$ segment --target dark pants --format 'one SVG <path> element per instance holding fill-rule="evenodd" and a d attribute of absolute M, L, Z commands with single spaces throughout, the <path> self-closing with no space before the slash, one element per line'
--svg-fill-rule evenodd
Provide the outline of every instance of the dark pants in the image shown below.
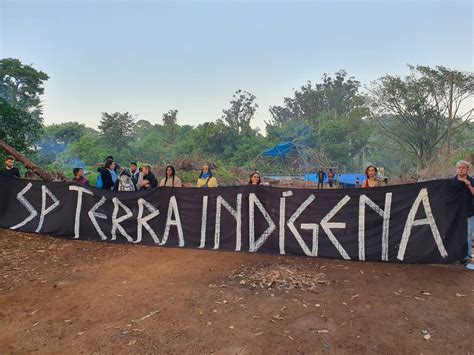
<path fill-rule="evenodd" d="M 322 189 L 324 188 L 323 181 L 318 181 L 318 185 L 317 186 L 319 190 L 319 188 Z"/>

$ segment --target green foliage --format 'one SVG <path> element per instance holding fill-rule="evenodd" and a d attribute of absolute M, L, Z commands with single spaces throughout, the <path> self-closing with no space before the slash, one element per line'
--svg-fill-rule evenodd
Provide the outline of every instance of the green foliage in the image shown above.
<path fill-rule="evenodd" d="M 98 132 L 94 131 L 85 134 L 77 141 L 70 144 L 69 149 L 62 154 L 65 156 L 76 157 L 87 165 L 94 165 L 99 163 L 103 163 L 106 156 L 110 155 L 111 150 L 106 144 L 104 140 L 101 139 L 102 137 Z"/>
<path fill-rule="evenodd" d="M 195 126 L 178 125 L 177 110 L 171 110 L 163 114 L 161 125 L 138 119 L 127 112 L 103 113 L 97 131 L 74 121 L 42 127 L 40 98 L 47 75 L 15 59 L 1 59 L 0 64 L 0 137 L 19 151 L 31 154 L 38 147 L 34 160 L 47 168 L 64 171 L 70 174 L 73 167 L 82 166 L 89 172 L 88 179 L 94 184 L 97 176 L 96 167 L 104 162 L 105 156 L 112 155 L 124 168 L 132 160 L 160 166 L 182 160 L 215 162 L 220 167 L 213 172 L 220 183 L 229 184 L 237 181 L 232 168 L 239 167 L 250 171 L 258 154 L 276 144 L 288 141 L 311 148 L 319 157 L 311 163 L 321 165 L 329 163 L 340 171 L 361 171 L 368 162 L 384 167 L 391 176 L 418 170 L 437 157 L 441 148 L 452 147 L 460 157 L 474 152 L 474 125 L 472 121 L 473 109 L 465 104 L 473 92 L 474 82 L 472 73 L 463 73 L 440 66 L 433 68 L 421 66 L 410 67 L 411 73 L 404 78 L 386 75 L 374 82 L 367 96 L 361 94 L 359 82 L 342 70 L 332 75 L 324 74 L 318 83 L 308 82 L 295 91 L 293 97 L 284 97 L 282 106 L 270 106 L 272 119 L 266 123 L 266 136 L 251 128 L 251 122 L 258 107 L 255 96 L 247 91 L 237 90 L 220 119 Z M 195 184 L 200 171 L 180 171 L 180 175 L 184 182 Z M 284 165 L 262 165 L 265 172 L 286 173 Z"/>
<path fill-rule="evenodd" d="M 322 78 L 322 82 L 313 86 L 310 80 L 298 90 L 295 90 L 293 98 L 284 97 L 284 106 L 274 106 L 270 107 L 270 112 L 272 116 L 272 120 L 266 125 L 271 125 L 280 126 L 296 120 L 302 120 L 311 123 L 317 129 L 319 125 L 319 121 L 315 120 L 322 112 L 333 112 L 337 116 L 350 113 L 353 109 L 365 105 L 365 98 L 359 94 L 360 83 L 352 77 L 347 78 L 347 73 L 343 70 L 336 72 L 334 78 L 325 73 Z"/>
<path fill-rule="evenodd" d="M 20 152 L 27 153 L 35 142 L 41 131 L 41 124 L 36 120 L 31 119 L 31 116 L 26 112 L 9 104 L 4 98 L 0 98 L 0 139 L 4 140 L 5 142 Z"/>
<path fill-rule="evenodd" d="M 123 113 L 116 112 L 112 114 L 103 111 L 101 120 L 98 127 L 102 135 L 101 138 L 107 146 L 120 153 L 128 148 L 133 138 L 133 134 L 136 123 L 135 122 L 135 117 L 127 112 Z"/>
<path fill-rule="evenodd" d="M 84 124 L 80 124 L 76 122 L 64 122 L 66 123 L 56 124 L 44 127 L 43 132 L 37 144 L 39 152 L 40 153 L 37 162 L 42 165 L 50 164 L 57 160 L 61 154 L 67 149 L 70 143 L 76 142 L 84 135 L 89 132 L 89 133 L 94 132 L 94 130 L 86 127 Z"/>
<path fill-rule="evenodd" d="M 239 89 L 234 94 L 230 103 L 230 108 L 223 111 L 222 120 L 226 123 L 233 129 L 239 133 L 241 133 L 250 129 L 250 122 L 253 117 L 258 106 L 255 102 L 256 97 L 252 94 L 246 91 L 243 91 Z"/>
<path fill-rule="evenodd" d="M 165 126 L 173 126 L 177 125 L 177 116 L 178 110 L 169 110 L 167 113 L 163 114 L 163 122 Z"/>
<path fill-rule="evenodd" d="M 44 91 L 43 85 L 44 81 L 48 80 L 48 75 L 43 72 L 38 71 L 31 66 L 22 64 L 18 59 L 6 58 L 0 60 L 0 138 L 21 152 L 26 153 L 30 151 L 41 132 L 42 120 L 42 109 L 40 97 Z"/>
<path fill-rule="evenodd" d="M 38 120 L 42 111 L 40 96 L 45 92 L 43 86 L 45 81 L 49 79 L 48 75 L 42 71 L 38 71 L 31 66 L 22 64 L 19 59 L 6 58 L 0 60 L 0 96 L 7 100 L 9 104 L 24 111 L 32 114 L 32 117 Z"/>
<path fill-rule="evenodd" d="M 374 123 L 378 126 L 379 133 L 398 146 L 400 151 L 404 151 L 418 169 L 422 169 L 432 161 L 438 158 L 440 149 L 447 146 L 448 157 L 452 142 L 452 137 L 465 130 L 473 112 L 472 106 L 464 109 L 462 102 L 468 99 L 474 93 L 474 75 L 470 73 L 463 73 L 440 66 L 433 68 L 421 66 L 409 66 L 410 74 L 403 78 L 397 76 L 385 75 L 373 83 L 370 94 L 370 100 Z"/>

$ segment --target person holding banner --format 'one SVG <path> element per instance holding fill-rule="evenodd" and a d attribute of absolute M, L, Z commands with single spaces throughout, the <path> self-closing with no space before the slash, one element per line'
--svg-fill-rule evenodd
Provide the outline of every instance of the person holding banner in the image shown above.
<path fill-rule="evenodd" d="M 180 179 L 177 175 L 176 177 L 175 169 L 172 165 L 168 165 L 166 168 L 165 173 L 165 178 L 161 179 L 160 183 L 159 184 L 160 187 L 182 187 L 182 184 Z"/>
<path fill-rule="evenodd" d="M 140 183 L 140 190 L 145 190 L 153 188 L 155 188 L 158 186 L 158 182 L 151 170 L 151 166 L 145 163 L 142 167 L 142 180 Z"/>
<path fill-rule="evenodd" d="M 197 182 L 197 187 L 202 188 L 207 188 L 218 187 L 218 183 L 216 178 L 213 175 L 211 170 L 207 164 L 203 166 Z"/>
<path fill-rule="evenodd" d="M 251 185 L 260 185 L 261 183 L 261 177 L 259 172 L 255 171 L 250 175 L 250 179 L 248 184 Z"/>
<path fill-rule="evenodd" d="M 377 168 L 373 165 L 369 165 L 365 170 L 365 172 L 366 178 L 362 184 L 362 188 L 372 188 L 380 186 L 379 179 L 377 179 Z"/>
<path fill-rule="evenodd" d="M 474 191 L 474 178 L 468 175 L 468 171 L 470 167 L 470 163 L 464 160 L 461 160 L 456 163 L 457 174 L 451 178 L 452 183 L 455 188 L 462 189 L 468 194 L 468 202 L 467 235 L 467 254 L 463 261 L 465 263 L 474 266 L 473 264 L 470 264 L 472 257 L 472 240 L 474 232 L 474 197 L 473 199 Z"/>
<path fill-rule="evenodd" d="M 115 168 L 116 170 L 116 163 L 111 158 L 107 159 L 104 166 L 100 171 L 101 178 L 102 184 L 102 189 L 111 190 L 117 190 L 118 184 L 118 178 Z"/>

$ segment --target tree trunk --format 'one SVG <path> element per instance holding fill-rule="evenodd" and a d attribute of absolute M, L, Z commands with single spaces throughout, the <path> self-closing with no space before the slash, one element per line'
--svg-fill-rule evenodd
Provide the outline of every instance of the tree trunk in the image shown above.
<path fill-rule="evenodd" d="M 7 143 L 0 139 L 0 147 L 8 154 L 14 157 L 18 161 L 24 164 L 27 169 L 31 171 L 45 181 L 50 182 L 54 181 L 53 176 L 48 172 L 40 167 L 36 165 L 30 160 L 13 148 L 7 144 Z"/>

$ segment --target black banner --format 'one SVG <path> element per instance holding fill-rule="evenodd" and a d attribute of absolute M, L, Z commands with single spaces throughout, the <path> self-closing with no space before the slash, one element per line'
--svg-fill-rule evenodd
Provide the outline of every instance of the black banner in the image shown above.
<path fill-rule="evenodd" d="M 247 186 L 215 188 L 165 188 L 139 192 L 112 192 L 70 183 L 47 183 L 9 178 L 0 178 L 0 227 L 27 232 L 34 232 L 75 239 L 192 248 L 299 255 L 318 257 L 398 262 L 445 263 L 462 259 L 466 254 L 466 200 L 464 195 L 450 188 L 449 180 L 442 180 L 406 185 L 390 186 L 372 189 L 352 189 L 322 190 L 279 188 L 263 186 Z"/>

